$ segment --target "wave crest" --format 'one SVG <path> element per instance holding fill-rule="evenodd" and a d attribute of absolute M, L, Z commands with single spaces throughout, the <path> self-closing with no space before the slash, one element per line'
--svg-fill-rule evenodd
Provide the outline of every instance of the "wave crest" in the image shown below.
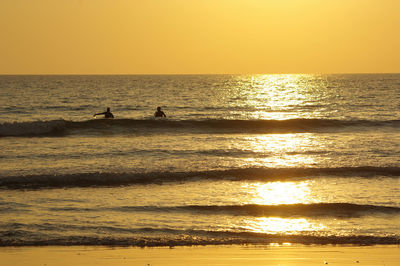
<path fill-rule="evenodd" d="M 400 177 L 400 167 L 374 167 L 367 166 L 363 167 L 349 167 L 327 168 L 248 168 L 221 170 L 178 172 L 119 173 L 86 173 L 51 175 L 41 175 L 9 176 L 0 178 L 0 188 L 17 189 L 56 188 L 63 187 L 106 187 L 147 184 L 160 184 L 172 182 L 212 180 L 223 180 L 240 181 L 244 180 L 271 181 L 278 181 L 287 180 L 295 178 L 304 178 L 326 176 L 374 177 L 378 176 L 395 177 Z"/>
<path fill-rule="evenodd" d="M 65 131 L 67 125 L 67 121 L 63 120 L 54 120 L 50 121 L 42 121 L 24 122 L 20 122 L 4 123 L 0 124 L 0 136 L 27 136 L 50 135 L 58 135 Z"/>
<path fill-rule="evenodd" d="M 164 228 L 140 228 L 129 237 L 107 236 L 66 236 L 60 237 L 48 235 L 42 238 L 35 234 L 24 231 L 7 232 L 6 236 L 0 235 L 0 246 L 47 246 L 52 245 L 59 246 L 63 246 L 67 245 L 72 246 L 80 245 L 103 246 L 135 246 L 139 247 L 176 246 L 209 245 L 259 244 L 282 243 L 309 244 L 342 244 L 365 245 L 374 245 L 378 244 L 391 245 L 398 244 L 400 240 L 397 236 L 378 236 L 360 235 L 342 236 L 330 235 L 324 236 L 301 234 L 303 235 L 293 235 L 271 234 L 248 232 L 215 231 L 195 230 L 179 230 Z M 155 236 L 143 236 L 143 232 L 147 234 L 150 233 Z M 15 236 L 24 236 L 23 238 Z"/>
<path fill-rule="evenodd" d="M 207 133 L 289 133 L 347 131 L 374 129 L 382 127 L 389 128 L 400 128 L 400 120 L 375 121 L 371 120 L 348 120 L 314 119 L 263 120 L 227 120 L 223 119 L 195 120 L 160 120 L 150 119 L 146 120 L 126 119 L 94 119 L 90 120 L 77 122 L 61 120 L 4 123 L 0 124 L 0 136 L 32 136 L 70 134 L 85 134 L 89 133 L 94 134 L 106 130 L 115 133 L 142 133 L 146 134 L 157 133 L 161 133 L 167 130 L 170 132 Z"/>
<path fill-rule="evenodd" d="M 222 214 L 251 216 L 264 217 L 268 217 L 272 216 L 277 217 L 319 217 L 323 216 L 332 217 L 358 217 L 375 213 L 390 214 L 400 214 L 400 208 L 396 207 L 371 205 L 363 205 L 347 203 L 313 203 L 309 204 L 293 204 L 271 205 L 259 205 L 255 204 L 239 205 L 222 205 L 224 206 L 212 205 L 208 206 L 202 205 L 179 206 L 169 207 L 141 206 L 126 206 L 117 208 L 120 211 L 129 211 L 162 212 L 179 212 L 184 211 L 208 214 Z"/>

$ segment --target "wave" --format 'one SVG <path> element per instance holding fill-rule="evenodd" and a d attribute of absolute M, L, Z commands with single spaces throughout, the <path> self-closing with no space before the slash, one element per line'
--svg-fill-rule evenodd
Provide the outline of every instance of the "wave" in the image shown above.
<path fill-rule="evenodd" d="M 62 135 L 67 127 L 67 121 L 63 120 L 54 120 L 50 121 L 40 121 L 24 122 L 2 123 L 0 125 L 0 136 L 4 137 L 9 136 L 29 136 L 52 135 Z"/>
<path fill-rule="evenodd" d="M 329 217 L 352 218 L 375 214 L 381 214 L 400 215 L 400 207 L 372 205 L 363 205 L 347 203 L 318 203 L 302 204 L 263 205 L 252 204 L 240 205 L 199 205 L 177 206 L 126 206 L 107 208 L 98 208 L 94 209 L 69 207 L 65 208 L 59 208 L 55 207 L 50 209 L 51 211 L 80 212 L 116 211 L 119 212 L 159 212 L 163 213 L 180 212 L 192 212 L 198 214 L 203 214 L 207 215 L 220 214 L 263 217 Z"/>
<path fill-rule="evenodd" d="M 153 156 L 157 155 L 166 156 L 181 156 L 203 155 L 215 157 L 254 158 L 264 158 L 268 156 L 275 156 L 276 153 L 269 151 L 255 151 L 248 149 L 238 149 L 234 148 L 224 149 L 192 149 L 182 150 L 178 148 L 176 149 L 141 149 L 131 148 L 127 151 L 110 151 L 106 152 L 102 150 L 98 152 L 92 151 L 82 151 L 78 150 L 64 154 L 60 154 L 44 153 L 32 155 L 31 153 L 19 154 L 17 158 L 22 159 L 34 158 L 37 159 L 50 159 L 57 160 L 83 157 L 88 158 L 94 158 L 98 159 L 102 158 L 120 156 L 118 157 L 131 156 Z M 284 154 L 291 155 L 321 155 L 332 154 L 335 152 L 328 150 L 300 150 L 296 151 L 291 151 L 280 153 L 280 155 Z M 0 159 L 14 159 L 16 154 L 4 154 L 0 155 Z"/>
<path fill-rule="evenodd" d="M 196 133 L 291 133 L 324 132 L 358 131 L 359 130 L 375 130 L 381 128 L 400 128 L 400 120 L 386 120 L 382 121 L 368 120 L 347 120 L 313 119 L 264 120 L 227 120 L 223 119 L 195 120 L 160 120 L 150 119 L 146 120 L 126 119 L 95 119 L 91 120 L 77 122 L 64 120 L 39 121 L 4 123 L 0 124 L 0 136 L 59 136 L 73 134 L 95 134 L 101 132 L 107 132 L 115 134 L 125 134 L 129 133 L 148 134 L 183 132 Z"/>
<path fill-rule="evenodd" d="M 199 171 L 177 172 L 154 172 L 132 173 L 105 173 L 101 172 L 51 175 L 38 175 L 10 176 L 0 177 L 0 188 L 7 189 L 27 189 L 50 188 L 73 187 L 106 187 L 149 184 L 160 184 L 172 182 L 186 182 L 208 180 L 228 180 L 235 181 L 254 180 L 267 182 L 270 181 L 283 181 L 298 178 L 325 177 L 331 176 L 350 177 L 375 177 L 379 176 L 392 177 L 400 177 L 400 167 L 379 167 L 365 166 L 363 167 L 314 168 L 246 168 L 222 170 Z"/>
<path fill-rule="evenodd" d="M 180 230 L 165 228 L 141 228 L 129 230 L 130 236 L 118 236 L 114 234 L 103 236 L 73 235 L 75 236 L 59 236 L 56 234 L 46 234 L 42 236 L 35 233 L 24 230 L 16 230 L 0 232 L 0 246 L 47 246 L 51 245 L 60 246 L 74 246 L 79 245 L 102 246 L 132 246 L 145 247 L 168 246 L 219 245 L 254 244 L 288 243 L 299 244 L 342 244 L 365 245 L 392 245 L 399 244 L 400 240 L 399 236 L 386 236 L 352 235 L 347 236 L 339 235 L 324 235 L 302 234 L 298 235 L 272 234 L 249 232 L 216 231 L 198 230 Z"/>

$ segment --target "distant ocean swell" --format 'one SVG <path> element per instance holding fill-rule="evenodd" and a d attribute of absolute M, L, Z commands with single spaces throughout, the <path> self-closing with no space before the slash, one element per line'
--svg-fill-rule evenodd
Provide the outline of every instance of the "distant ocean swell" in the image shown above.
<path fill-rule="evenodd" d="M 179 148 L 175 149 L 136 149 L 130 147 L 128 151 L 117 151 L 119 152 L 112 151 L 104 152 L 103 150 L 99 152 L 94 151 L 88 152 L 75 151 L 65 154 L 64 153 L 58 154 L 43 153 L 34 155 L 30 153 L 18 155 L 18 158 L 23 159 L 30 158 L 51 159 L 55 160 L 60 159 L 77 158 L 83 156 L 86 158 L 103 158 L 111 156 L 130 156 L 135 155 L 146 156 L 158 154 L 162 154 L 163 156 L 170 155 L 183 156 L 198 155 L 202 155 L 222 157 L 249 158 L 263 158 L 275 155 L 275 153 L 268 151 L 255 151 L 248 149 L 237 149 L 233 148 L 223 149 L 194 149 L 180 150 Z M 333 154 L 339 152 L 328 150 L 300 150 L 296 151 L 291 151 L 283 152 L 280 154 L 293 155 L 323 155 L 328 153 Z M 0 155 L 0 159 L 4 158 L 11 159 L 15 158 L 14 154 L 4 154 Z"/>
<path fill-rule="evenodd" d="M 78 122 L 69 121 L 60 119 L 62 120 L 23 122 L 0 123 L 0 136 L 60 136 L 72 134 L 94 134 L 100 132 L 108 131 L 115 134 L 122 133 L 139 133 L 143 134 L 150 133 L 182 132 L 195 133 L 291 133 L 314 132 L 326 132 L 368 130 L 375 130 L 381 128 L 400 128 L 400 120 L 387 120 L 383 121 L 367 120 L 340 120 L 318 119 L 300 119 L 278 120 L 219 120 L 215 119 L 203 120 L 158 120 L 150 119 L 146 120 L 124 119 L 104 120 L 106 119 L 96 119 Z"/>
<path fill-rule="evenodd" d="M 167 246 L 215 245 L 253 244 L 287 243 L 300 244 L 346 244 L 365 245 L 388 244 L 399 244 L 400 240 L 397 236 L 380 236 L 358 235 L 343 236 L 329 235 L 314 235 L 305 233 L 300 235 L 280 234 L 272 234 L 249 232 L 216 231 L 196 230 L 179 230 L 164 228 L 142 228 L 140 229 L 132 229 L 129 236 L 117 236 L 114 234 L 109 234 L 101 236 L 65 236 L 54 234 L 50 234 L 42 235 L 23 230 L 17 230 L 4 232 L 0 232 L 0 246 L 41 246 L 56 245 L 60 246 L 85 245 L 132 246 L 144 247 Z M 98 226 L 95 230 L 99 230 Z"/>
<path fill-rule="evenodd" d="M 160 184 L 170 182 L 197 181 L 206 180 L 225 180 L 240 181 L 244 180 L 273 181 L 289 180 L 295 178 L 304 178 L 325 176 L 356 177 L 376 177 L 382 176 L 395 178 L 400 177 L 400 167 L 377 167 L 365 166 L 363 167 L 348 167 L 326 168 L 250 168 L 219 170 L 179 172 L 156 172 L 134 173 L 101 173 L 103 172 L 70 174 L 50 175 L 4 176 L 0 177 L 0 188 L 7 189 L 29 189 L 48 188 L 71 187 L 107 187 L 133 185 L 148 184 Z"/>
<path fill-rule="evenodd" d="M 128 212 L 158 212 L 162 213 L 166 212 L 170 213 L 177 212 L 192 212 L 198 214 L 212 215 L 213 214 L 221 214 L 249 216 L 264 217 L 274 216 L 275 217 L 342 217 L 359 217 L 367 215 L 379 214 L 400 215 L 400 208 L 396 207 L 371 205 L 363 205 L 347 203 L 313 203 L 309 204 L 293 204 L 271 205 L 259 205 L 255 204 L 239 205 L 211 205 L 207 206 L 203 205 L 173 206 L 166 206 L 162 207 L 154 206 L 125 206 L 109 208 L 83 209 L 70 207 L 66 208 L 51 208 L 52 211 L 79 212 L 94 212 L 105 211 Z"/>

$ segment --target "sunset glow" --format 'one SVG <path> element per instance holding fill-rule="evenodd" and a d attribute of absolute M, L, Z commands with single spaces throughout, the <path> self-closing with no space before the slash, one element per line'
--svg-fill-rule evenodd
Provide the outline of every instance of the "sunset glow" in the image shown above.
<path fill-rule="evenodd" d="M 147 1 L 129 0 L 54 0 L 2 0 L 0 4 L 0 29 L 3 37 L 0 43 L 0 74 L 96 74 L 245 73 L 376 73 L 400 71 L 400 56 L 398 49 L 400 42 L 398 31 L 400 27 L 400 2 L 395 0 L 342 0 L 328 1 L 312 0 L 250 1 L 230 0 L 208 0 L 198 1 L 168 0 L 164 1 L 152 0 Z"/>
<path fill-rule="evenodd" d="M 0 261 L 10 265 L 192 265 L 355 265 L 397 265 L 400 260 L 400 93 L 400 0 L 0 0 L 0 202 Z"/>

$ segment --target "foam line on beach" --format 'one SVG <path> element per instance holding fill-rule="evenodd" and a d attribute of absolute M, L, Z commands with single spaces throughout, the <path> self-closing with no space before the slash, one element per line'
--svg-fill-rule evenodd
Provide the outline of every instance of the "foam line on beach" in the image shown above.
<path fill-rule="evenodd" d="M 252 244 L 286 243 L 309 244 L 342 244 L 365 245 L 389 245 L 398 244 L 400 241 L 399 237 L 391 236 L 347 235 L 349 236 L 337 235 L 312 235 L 308 234 L 298 235 L 292 235 L 272 234 L 249 232 L 217 231 L 195 230 L 182 230 L 163 228 L 140 228 L 132 230 L 129 237 L 121 236 L 93 236 L 83 235 L 67 236 L 49 235 L 44 238 L 41 238 L 34 234 L 23 231 L 23 237 L 15 237 L 12 232 L 8 232 L 9 235 L 0 237 L 0 246 L 75 246 L 79 245 L 98 246 L 133 246 L 144 247 L 167 246 L 219 245 Z M 14 232 L 17 235 L 22 233 Z"/>

